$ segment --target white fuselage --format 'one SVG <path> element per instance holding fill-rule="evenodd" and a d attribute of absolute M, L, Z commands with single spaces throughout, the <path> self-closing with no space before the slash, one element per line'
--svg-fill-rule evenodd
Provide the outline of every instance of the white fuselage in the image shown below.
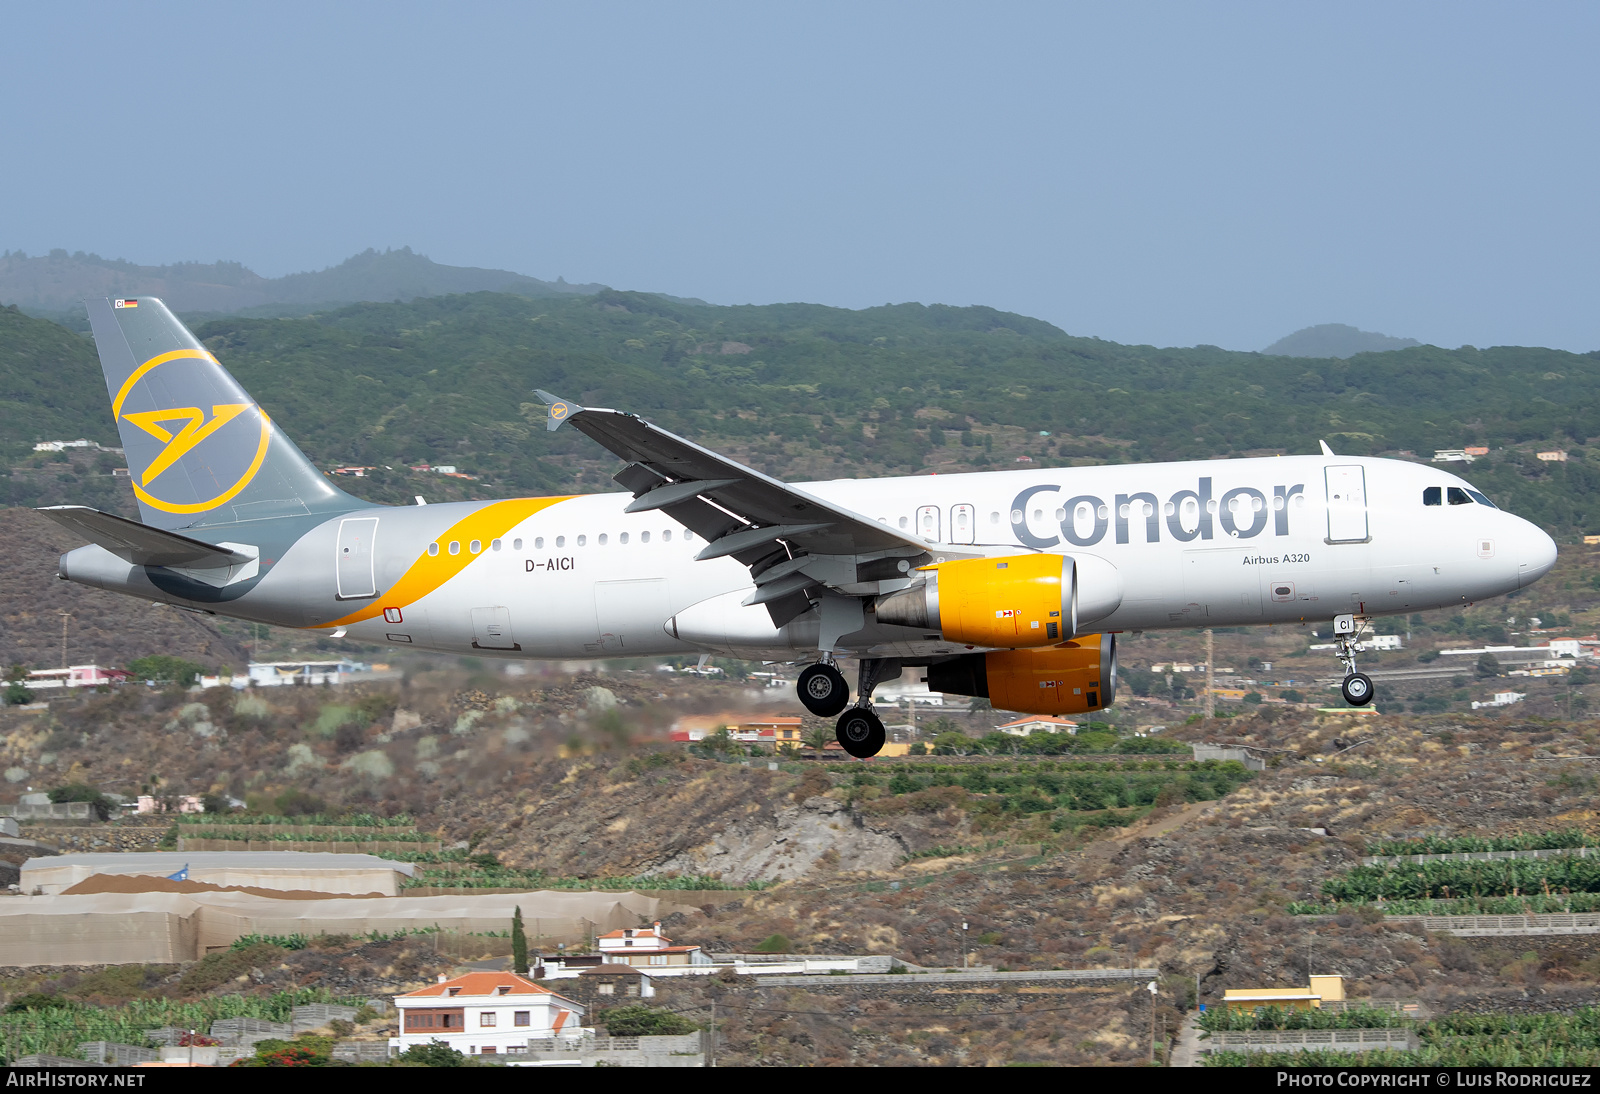
<path fill-rule="evenodd" d="M 1070 554 L 1079 560 L 1082 632 L 1328 621 L 1341 614 L 1376 616 L 1468 603 L 1515 590 L 1544 574 L 1555 561 L 1555 544 L 1541 528 L 1470 497 L 1462 479 L 1430 466 L 1370 458 L 1304 456 L 799 483 L 807 493 L 924 538 L 936 557 L 941 548 L 999 554 L 1039 551 Z M 762 607 L 739 607 L 753 586 L 746 567 L 729 558 L 695 562 L 705 544 L 659 512 L 624 514 L 628 493 L 572 497 L 555 503 L 512 526 L 446 582 L 399 608 L 400 623 L 366 619 L 345 628 L 352 638 L 444 650 L 533 658 L 655 655 L 712 649 L 752 657 L 802 656 L 816 647 L 816 612 L 776 630 Z M 371 510 L 377 518 L 377 587 L 393 587 L 427 546 L 406 522 L 456 507 Z M 932 656 L 965 651 L 935 637 L 873 625 L 870 617 L 844 645 L 881 656 Z M 285 554 L 285 563 L 302 551 L 332 552 L 333 536 L 312 533 Z M 669 634 L 667 621 L 694 613 L 699 625 L 692 643 Z M 257 591 L 272 600 L 273 575 Z"/>

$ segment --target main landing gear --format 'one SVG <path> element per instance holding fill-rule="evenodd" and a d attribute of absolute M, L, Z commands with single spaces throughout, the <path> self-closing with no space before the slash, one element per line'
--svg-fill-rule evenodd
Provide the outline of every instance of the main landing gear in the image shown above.
<path fill-rule="evenodd" d="M 832 655 L 825 653 L 819 662 L 802 671 L 797 682 L 798 697 L 809 712 L 820 717 L 830 717 L 843 713 L 836 723 L 836 739 L 847 754 L 860 760 L 879 754 L 886 740 L 886 730 L 881 719 L 872 708 L 871 698 L 877 684 L 900 674 L 902 667 L 901 659 L 863 658 L 860 662 L 857 704 L 849 707 L 849 688 Z"/>
<path fill-rule="evenodd" d="M 857 704 L 843 714 L 836 724 L 836 739 L 843 749 L 854 758 L 865 759 L 877 755 L 886 743 L 886 731 L 883 723 L 870 704 L 877 683 L 899 676 L 902 669 L 901 659 L 863 658 L 860 662 Z"/>
<path fill-rule="evenodd" d="M 1374 689 L 1372 680 L 1366 675 L 1356 671 L 1355 654 L 1360 635 L 1361 623 L 1352 616 L 1335 616 L 1334 627 L 1337 655 L 1343 666 L 1346 674 L 1341 684 L 1341 692 L 1348 705 L 1360 707 L 1372 702 Z"/>
<path fill-rule="evenodd" d="M 798 697 L 809 712 L 820 717 L 832 717 L 839 714 L 849 703 L 849 688 L 843 674 L 839 671 L 830 655 L 822 661 L 807 668 L 800 673 L 797 684 Z"/>

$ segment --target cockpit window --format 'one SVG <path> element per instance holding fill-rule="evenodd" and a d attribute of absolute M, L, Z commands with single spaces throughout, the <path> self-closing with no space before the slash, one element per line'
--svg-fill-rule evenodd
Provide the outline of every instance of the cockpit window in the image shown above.
<path fill-rule="evenodd" d="M 1471 504 L 1473 499 L 1469 497 L 1467 491 L 1461 488 L 1452 486 L 1447 489 L 1447 500 L 1450 505 L 1460 505 Z"/>
<path fill-rule="evenodd" d="M 1490 508 L 1497 508 L 1491 500 L 1484 494 L 1476 490 L 1468 488 L 1466 492 L 1475 501 Z"/>
<path fill-rule="evenodd" d="M 1423 504 L 1426 506 L 1438 506 L 1442 504 L 1442 488 L 1437 486 L 1431 486 L 1425 488 L 1423 492 Z"/>

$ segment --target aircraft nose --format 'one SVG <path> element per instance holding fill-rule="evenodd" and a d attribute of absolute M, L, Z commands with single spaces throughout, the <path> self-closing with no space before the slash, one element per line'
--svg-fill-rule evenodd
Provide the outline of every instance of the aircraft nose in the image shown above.
<path fill-rule="evenodd" d="M 1557 558 L 1557 546 L 1552 537 L 1533 524 L 1523 520 L 1521 534 L 1517 537 L 1518 587 L 1526 587 L 1545 575 L 1553 566 Z"/>

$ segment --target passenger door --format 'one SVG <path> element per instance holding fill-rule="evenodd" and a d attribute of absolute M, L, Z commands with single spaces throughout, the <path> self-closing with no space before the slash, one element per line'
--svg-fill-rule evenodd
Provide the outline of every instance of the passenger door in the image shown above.
<path fill-rule="evenodd" d="M 336 595 L 338 599 L 366 598 L 376 595 L 374 541 L 379 518 L 351 518 L 340 521 L 336 551 Z"/>
<path fill-rule="evenodd" d="M 1360 543 L 1370 541 L 1364 479 L 1364 468 L 1360 465 L 1340 465 L 1325 467 L 1328 525 L 1327 543 Z"/>

